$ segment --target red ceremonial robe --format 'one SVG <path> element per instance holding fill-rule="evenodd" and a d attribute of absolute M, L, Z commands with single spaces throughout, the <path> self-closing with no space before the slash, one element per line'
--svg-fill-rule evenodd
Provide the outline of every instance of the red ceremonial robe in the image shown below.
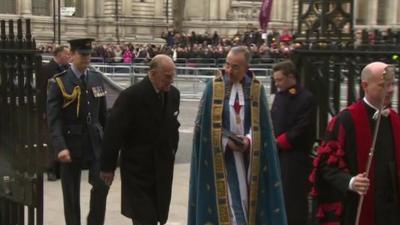
<path fill-rule="evenodd" d="M 318 149 L 318 154 L 314 162 L 314 168 L 310 178 L 313 185 L 312 196 L 316 198 L 317 202 L 317 209 L 316 216 L 319 224 L 328 225 L 353 225 L 355 222 L 355 217 L 359 198 L 356 193 L 348 189 L 350 178 L 365 171 L 369 153 L 372 142 L 373 130 L 371 126 L 366 104 L 361 100 L 341 112 L 335 117 L 331 121 L 328 126 L 326 137 L 322 144 Z M 360 225 L 375 225 L 375 201 L 374 197 L 375 187 L 375 162 L 374 160 L 369 174 L 370 186 L 367 195 L 365 196 L 360 219 Z M 398 197 L 400 166 L 400 119 L 396 112 L 390 110 L 389 120 L 391 125 L 391 133 L 393 137 L 393 143 L 396 166 L 395 179 L 397 184 L 397 199 Z"/>

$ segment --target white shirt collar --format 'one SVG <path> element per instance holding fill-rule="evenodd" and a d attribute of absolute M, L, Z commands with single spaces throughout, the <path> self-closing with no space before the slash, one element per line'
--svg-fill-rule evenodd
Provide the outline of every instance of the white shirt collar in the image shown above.
<path fill-rule="evenodd" d="M 76 77 L 77 77 L 79 80 L 82 74 L 75 66 L 72 62 L 71 67 L 71 69 Z M 87 69 L 83 72 L 86 74 L 87 70 Z"/>
<path fill-rule="evenodd" d="M 364 97 L 363 100 L 367 105 L 376 110 L 380 110 L 374 106 L 368 101 L 366 97 Z"/>
<path fill-rule="evenodd" d="M 365 96 L 363 99 L 363 100 L 367 105 L 375 110 L 375 112 L 372 118 L 375 120 L 378 118 L 379 110 L 380 109 L 378 109 L 369 102 L 366 98 Z M 386 108 L 382 110 L 381 115 L 385 117 L 387 117 L 390 113 L 390 112 L 389 108 Z"/>

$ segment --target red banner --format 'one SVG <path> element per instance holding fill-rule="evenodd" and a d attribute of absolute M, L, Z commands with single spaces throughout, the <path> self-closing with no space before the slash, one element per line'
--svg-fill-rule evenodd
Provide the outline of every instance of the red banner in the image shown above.
<path fill-rule="evenodd" d="M 272 1 L 274 0 L 263 0 L 263 2 L 261 6 L 259 17 L 259 21 L 261 29 L 265 31 L 267 30 L 268 24 L 270 20 L 271 11 L 272 7 Z"/>

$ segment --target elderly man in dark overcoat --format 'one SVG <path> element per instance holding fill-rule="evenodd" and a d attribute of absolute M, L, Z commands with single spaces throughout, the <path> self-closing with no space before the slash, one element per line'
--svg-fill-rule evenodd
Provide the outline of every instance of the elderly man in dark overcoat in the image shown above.
<path fill-rule="evenodd" d="M 122 189 L 122 214 L 132 219 L 134 225 L 148 225 L 165 224 L 167 220 L 170 202 L 175 154 L 177 149 L 179 136 L 178 129 L 180 125 L 177 118 L 179 113 L 180 93 L 172 84 L 175 76 L 175 66 L 171 58 L 165 55 L 156 55 L 150 63 L 148 75 L 141 81 L 121 92 L 112 109 L 106 125 L 101 160 L 101 177 L 110 185 L 112 181 L 117 164 L 117 159 L 120 152 L 120 166 Z"/>

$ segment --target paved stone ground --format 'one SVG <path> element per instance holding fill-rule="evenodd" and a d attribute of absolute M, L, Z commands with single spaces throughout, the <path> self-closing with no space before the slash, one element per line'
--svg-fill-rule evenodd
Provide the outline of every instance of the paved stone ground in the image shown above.
<path fill-rule="evenodd" d="M 181 164 L 176 164 L 175 168 L 173 186 L 172 200 L 170 208 L 169 219 L 166 225 L 186 225 L 188 197 L 189 175 L 190 166 L 188 162 Z M 45 190 L 44 205 L 44 225 L 65 225 L 61 187 L 61 181 L 51 182 L 45 181 L 44 192 Z M 120 192 L 121 186 L 119 174 L 119 170 L 117 170 L 115 179 L 110 189 L 107 201 L 107 208 L 105 225 L 130 225 L 132 224 L 130 219 L 125 217 L 120 214 Z M 87 171 L 82 172 L 81 195 L 81 205 L 82 225 L 86 224 L 85 220 L 88 212 L 89 206 L 90 188 L 92 187 L 88 183 L 88 175 Z"/>
<path fill-rule="evenodd" d="M 176 156 L 176 160 L 173 184 L 173 190 L 169 218 L 167 225 L 186 225 L 187 211 L 190 162 L 192 143 L 192 135 L 194 121 L 198 106 L 198 101 L 182 101 L 181 103 L 179 119 L 181 124 L 180 131 L 180 139 L 178 151 Z M 61 181 L 53 182 L 48 182 L 46 179 L 44 187 L 45 191 L 44 198 L 44 225 L 65 225 L 64 218 L 61 185 Z M 120 183 L 119 170 L 117 170 L 115 179 L 108 195 L 106 217 L 105 225 L 132 225 L 131 221 L 120 214 L 120 190 L 121 186 Z M 88 183 L 88 172 L 83 170 L 81 182 L 81 207 L 82 225 L 86 224 L 85 222 L 89 207 L 90 187 Z"/>

